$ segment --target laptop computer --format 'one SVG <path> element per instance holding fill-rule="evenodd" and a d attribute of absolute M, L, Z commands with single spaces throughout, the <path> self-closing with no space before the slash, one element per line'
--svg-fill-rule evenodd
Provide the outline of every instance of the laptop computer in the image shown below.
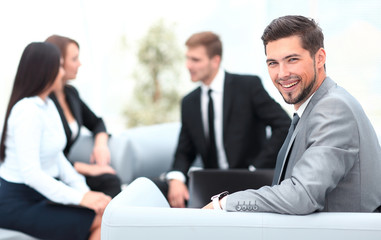
<path fill-rule="evenodd" d="M 198 170 L 189 172 L 189 188 L 190 198 L 188 204 L 188 208 L 200 208 L 206 205 L 211 201 L 210 198 L 214 195 L 224 191 L 229 191 L 229 193 L 249 189 L 257 189 L 263 186 L 267 185 L 271 186 L 274 172 L 274 169 L 257 169 L 254 171 L 250 171 L 246 169 L 232 169 L 228 170 L 212 169 L 205 169 L 203 170 Z"/>

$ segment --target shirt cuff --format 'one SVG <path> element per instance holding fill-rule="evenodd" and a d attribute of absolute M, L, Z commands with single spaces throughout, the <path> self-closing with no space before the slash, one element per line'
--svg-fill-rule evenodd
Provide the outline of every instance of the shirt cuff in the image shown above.
<path fill-rule="evenodd" d="M 186 181 L 186 179 L 183 173 L 179 171 L 172 171 L 167 173 L 166 178 L 167 181 L 175 179 L 178 180 L 182 181 L 184 184 Z"/>
<path fill-rule="evenodd" d="M 86 192 L 84 193 L 79 192 L 74 194 L 73 195 L 73 204 L 77 205 L 81 205 L 79 204 L 81 203 L 83 199 L 85 194 L 86 194 Z"/>
<path fill-rule="evenodd" d="M 254 165 L 249 165 L 248 170 L 252 172 L 254 172 L 256 169 Z"/>
<path fill-rule="evenodd" d="M 222 210 L 226 211 L 226 206 L 227 196 L 223 197 L 220 201 L 220 205 Z"/>

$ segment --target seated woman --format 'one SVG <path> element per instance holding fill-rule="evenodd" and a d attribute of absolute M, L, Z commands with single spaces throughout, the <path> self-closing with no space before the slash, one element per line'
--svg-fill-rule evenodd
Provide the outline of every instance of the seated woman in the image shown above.
<path fill-rule="evenodd" d="M 31 43 L 24 49 L 17 71 L 10 99 L 6 113 L 0 144 L 0 159 L 3 163 L 0 168 L 0 227 L 23 232 L 32 236 L 43 239 L 100 239 L 101 220 L 103 212 L 111 198 L 103 193 L 90 191 L 83 176 L 78 174 L 62 153 L 66 143 L 65 135 L 57 109 L 48 95 L 62 85 L 62 78 L 65 73 L 63 68 L 59 49 L 51 43 Z"/>
<path fill-rule="evenodd" d="M 90 164 L 73 160 L 73 164 L 76 170 L 85 176 L 88 186 L 93 190 L 102 192 L 112 197 L 116 196 L 121 190 L 121 183 L 114 169 L 109 165 L 110 161 L 110 152 L 107 144 L 108 140 L 108 136 L 105 125 L 102 119 L 96 116 L 90 109 L 81 99 L 76 89 L 72 86 L 68 84 L 69 80 L 75 79 L 78 69 L 81 64 L 79 60 L 79 45 L 75 40 L 65 37 L 56 35 L 52 35 L 45 41 L 56 45 L 60 50 L 64 61 L 63 66 L 65 70 L 65 74 L 63 78 L 62 86 L 54 91 L 50 96 L 58 109 L 65 131 L 67 142 L 64 152 L 67 157 L 71 148 L 80 135 L 81 126 L 84 126 L 92 132 L 94 136 L 94 145 L 92 154 L 90 157 Z"/>

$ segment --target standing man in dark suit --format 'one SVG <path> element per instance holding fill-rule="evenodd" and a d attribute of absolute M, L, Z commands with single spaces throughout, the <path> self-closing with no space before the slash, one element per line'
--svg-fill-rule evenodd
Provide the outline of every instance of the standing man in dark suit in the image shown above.
<path fill-rule="evenodd" d="M 218 168 L 222 169 L 235 168 L 274 168 L 277 154 L 286 136 L 290 122 L 290 118 L 277 102 L 272 99 L 263 87 L 260 78 L 256 76 L 232 74 L 224 71 L 220 65 L 222 58 L 222 44 L 218 36 L 211 32 L 201 32 L 193 35 L 187 40 L 186 64 L 193 82 L 201 82 L 200 86 L 183 98 L 182 105 L 182 126 L 172 171 L 167 174 L 168 190 L 168 200 L 172 207 L 185 207 L 185 202 L 189 197 L 185 176 L 197 155 L 201 156 L 204 168 Z M 266 126 L 271 126 L 271 138 L 266 137 Z"/>

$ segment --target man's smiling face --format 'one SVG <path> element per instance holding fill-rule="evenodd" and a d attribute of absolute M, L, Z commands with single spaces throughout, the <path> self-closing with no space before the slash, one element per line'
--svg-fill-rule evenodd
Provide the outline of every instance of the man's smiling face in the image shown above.
<path fill-rule="evenodd" d="M 317 81 L 317 69 L 315 61 L 315 57 L 311 57 L 310 53 L 305 49 L 302 46 L 301 40 L 299 36 L 292 36 L 269 42 L 266 46 L 267 60 L 266 59 L 269 73 L 274 85 L 280 92 L 286 103 L 294 104 L 296 109 L 310 97 L 311 95 L 320 85 Z"/>

